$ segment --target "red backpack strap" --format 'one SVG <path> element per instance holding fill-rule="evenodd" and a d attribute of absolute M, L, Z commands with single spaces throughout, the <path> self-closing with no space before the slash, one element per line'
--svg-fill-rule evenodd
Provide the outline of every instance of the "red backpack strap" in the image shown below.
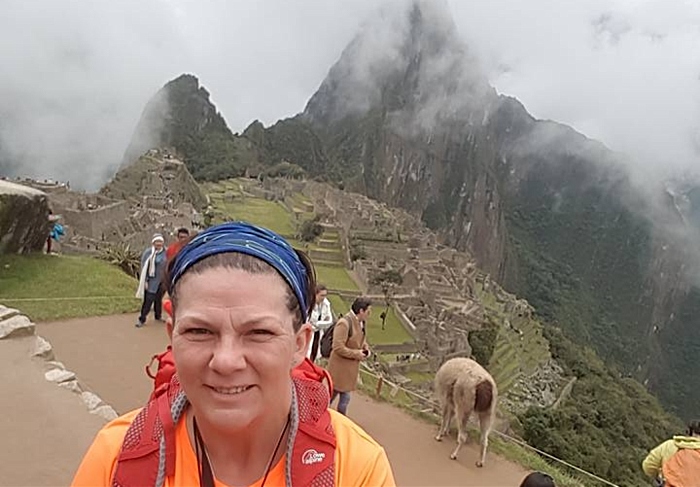
<path fill-rule="evenodd" d="M 169 344 L 166 351 L 152 356 L 151 360 L 145 368 L 146 373 L 150 378 L 154 379 L 154 389 L 152 393 L 151 398 L 157 397 L 164 392 L 168 388 L 172 378 L 176 371 L 175 363 L 172 353 L 172 348 Z M 158 360 L 158 367 L 155 375 L 150 371 L 155 360 Z"/>
<path fill-rule="evenodd" d="M 292 373 L 294 387 L 292 411 L 292 426 L 287 451 L 286 473 L 288 486 L 297 485 L 312 485 L 316 487 L 335 487 L 335 453 L 336 441 L 328 409 L 332 387 L 329 377 L 328 387 L 322 383 L 328 374 L 324 369 L 309 363 L 295 369 Z M 173 374 L 170 382 L 161 394 L 153 394 L 147 405 L 138 414 L 128 429 L 118 457 L 111 487 L 162 487 L 166 478 L 174 474 L 176 457 L 175 432 L 176 426 L 188 403 L 179 383 L 177 374 Z M 161 458 L 161 452 L 166 454 Z"/>
<path fill-rule="evenodd" d="M 325 369 L 317 365 L 307 357 L 305 357 L 304 361 L 292 370 L 292 377 L 302 378 L 321 383 L 326 382 L 330 399 L 333 393 L 333 385 L 330 373 Z"/>
<path fill-rule="evenodd" d="M 305 485 L 311 485 L 315 487 L 333 487 L 335 483 L 335 455 L 336 441 L 328 407 L 330 398 L 327 387 L 317 380 L 293 376 L 294 388 L 295 393 L 292 408 L 292 426 L 287 453 L 286 471 L 287 477 L 287 486 Z"/>

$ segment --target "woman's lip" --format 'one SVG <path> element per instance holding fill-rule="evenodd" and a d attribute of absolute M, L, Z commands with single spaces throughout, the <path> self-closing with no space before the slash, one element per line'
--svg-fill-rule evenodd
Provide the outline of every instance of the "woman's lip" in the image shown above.
<path fill-rule="evenodd" d="M 223 394 L 236 395 L 244 392 L 248 390 L 253 387 L 253 385 L 247 384 L 248 385 L 230 386 L 217 386 L 207 385 L 207 387 L 218 393 Z"/>

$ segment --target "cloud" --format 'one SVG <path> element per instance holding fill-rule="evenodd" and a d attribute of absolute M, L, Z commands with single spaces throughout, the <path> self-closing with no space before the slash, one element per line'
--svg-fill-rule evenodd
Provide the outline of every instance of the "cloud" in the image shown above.
<path fill-rule="evenodd" d="M 3 75 L 0 79 L 0 146 L 10 160 L 22 160 L 24 165 L 15 174 L 56 178 L 93 189 L 105 179 L 110 167 L 115 166 L 124 150 L 143 106 L 166 75 L 175 71 L 168 72 L 168 65 L 175 65 L 176 52 L 183 48 L 171 26 L 169 12 L 158 3 L 143 4 L 132 0 L 121 2 L 28 2 L 10 0 L 3 2 L 3 14 L 0 18 L 0 63 L 3 67 Z"/>
<path fill-rule="evenodd" d="M 244 1 L 144 0 L 101 1 L 4 0 L 0 26 L 0 150 L 23 163 L 14 173 L 71 180 L 72 185 L 95 190 L 119 163 L 147 100 L 166 82 L 184 72 L 197 74 L 233 130 L 240 132 L 255 118 L 268 125 L 301 111 L 362 24 L 376 14 L 376 0 L 268 0 Z M 619 151 L 628 153 L 643 171 L 694 170 L 700 144 L 700 18 L 700 8 L 690 1 L 624 0 L 575 2 L 549 0 L 478 2 L 449 1 L 458 31 L 498 92 L 518 97 L 534 116 L 563 122 Z"/>
<path fill-rule="evenodd" d="M 241 131 L 256 117 L 267 124 L 300 111 L 371 7 L 370 0 L 349 4 L 338 0 L 229 2 L 219 0 L 203 3 L 186 0 L 73 1 L 32 0 L 5 0 L 0 18 L 0 64 L 3 68 L 0 88 L 0 168 L 10 166 L 9 174 L 69 180 L 72 186 L 95 191 L 118 166 L 146 103 L 164 83 L 184 72 L 195 73 L 208 89 L 233 130 Z M 20 168 L 6 161 L 20 161 Z"/>
<path fill-rule="evenodd" d="M 593 0 L 585 2 L 535 0 L 525 3 L 511 0 L 473 4 L 452 1 L 451 5 L 460 33 L 476 52 L 490 80 L 499 92 L 517 97 L 535 117 L 566 123 L 590 137 L 601 141 L 614 150 L 631 155 L 636 175 L 643 173 L 655 178 L 679 171 L 697 172 L 700 141 L 700 35 L 700 4 L 683 0 L 671 1 Z"/>

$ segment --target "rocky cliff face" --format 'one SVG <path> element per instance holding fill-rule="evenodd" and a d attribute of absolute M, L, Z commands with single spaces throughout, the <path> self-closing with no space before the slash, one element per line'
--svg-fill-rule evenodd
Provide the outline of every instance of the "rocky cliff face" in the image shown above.
<path fill-rule="evenodd" d="M 0 180 L 0 253 L 27 253 L 33 251 L 40 251 L 45 243 L 50 230 L 48 215 L 49 211 L 46 194 L 42 192 L 22 185 Z"/>

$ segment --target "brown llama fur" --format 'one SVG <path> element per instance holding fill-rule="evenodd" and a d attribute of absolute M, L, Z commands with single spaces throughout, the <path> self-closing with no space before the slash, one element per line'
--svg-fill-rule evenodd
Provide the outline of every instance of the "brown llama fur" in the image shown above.
<path fill-rule="evenodd" d="M 478 415 L 480 427 L 480 444 L 481 448 L 480 457 L 476 464 L 477 468 L 484 465 L 489 436 L 495 416 L 497 401 L 497 387 L 491 375 L 480 365 L 472 359 L 457 357 L 449 360 L 442 365 L 436 374 L 434 382 L 436 394 L 440 403 L 442 419 L 439 431 L 435 439 L 440 442 L 444 435 L 448 433 L 452 419 L 456 416 L 458 429 L 457 446 L 449 458 L 456 459 L 460 449 L 467 439 L 467 427 L 469 418 L 473 411 Z"/>

